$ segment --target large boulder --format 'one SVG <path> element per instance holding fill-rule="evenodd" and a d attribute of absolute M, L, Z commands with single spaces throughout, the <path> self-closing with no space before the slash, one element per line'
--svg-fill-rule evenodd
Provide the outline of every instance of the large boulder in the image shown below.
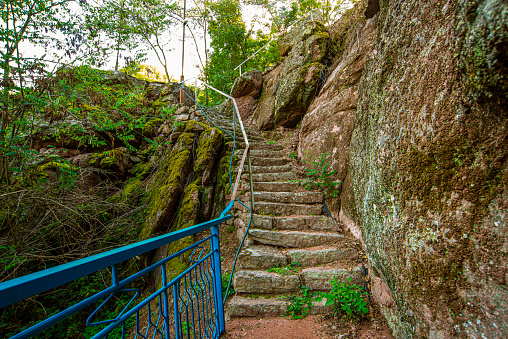
<path fill-rule="evenodd" d="M 252 115 L 254 108 L 256 99 L 258 99 L 262 88 L 262 72 L 257 70 L 253 70 L 248 72 L 241 76 L 236 78 L 231 90 L 231 95 L 235 100 L 240 114 L 242 119 L 246 119 Z"/>
<path fill-rule="evenodd" d="M 331 37 L 341 49 L 337 55 L 331 73 L 322 89 L 312 103 L 302 121 L 299 136 L 298 152 L 300 158 L 310 157 L 312 159 L 318 158 L 322 153 L 329 153 L 330 164 L 328 169 L 337 171 L 333 179 L 339 181 L 344 181 L 349 170 L 350 146 L 351 138 L 355 123 L 356 110 L 360 80 L 367 56 L 372 50 L 375 43 L 377 24 L 377 16 L 364 22 L 361 6 L 358 6 L 330 27 Z M 339 199 L 333 199 L 327 202 L 332 210 L 339 210 Z M 350 186 L 342 185 L 348 189 Z"/>
<path fill-rule="evenodd" d="M 380 5 L 377 43 L 366 64 L 361 81 L 355 127 L 352 138 L 350 171 L 360 227 L 367 252 L 377 298 L 396 338 L 508 338 L 508 152 L 507 78 L 508 4 L 503 0 L 407 0 L 402 7 L 399 2 L 383 0 Z"/>
<path fill-rule="evenodd" d="M 329 35 L 322 24 L 317 21 L 305 21 L 299 26 L 294 28 L 284 37 L 279 42 L 281 55 L 287 55 L 283 62 L 274 70 L 266 75 L 263 80 L 264 84 L 262 95 L 253 115 L 253 120 L 258 128 L 264 130 L 271 129 L 277 126 L 294 127 L 301 119 L 322 84 L 322 78 L 326 68 L 325 63 L 329 48 Z"/>
<path fill-rule="evenodd" d="M 146 93 L 146 100 L 153 101 L 160 100 L 160 101 L 171 105 L 175 105 L 180 103 L 180 92 L 181 86 L 179 82 L 172 81 L 168 83 L 160 82 L 149 82 Z M 184 86 L 183 89 L 184 91 L 183 96 L 183 100 L 182 104 L 185 106 L 192 106 L 196 103 L 194 101 L 195 97 L 194 92 L 188 87 Z"/>
<path fill-rule="evenodd" d="M 246 96 L 250 96 L 256 99 L 258 98 L 261 90 L 262 84 L 262 77 L 263 73 L 258 70 L 254 70 L 246 73 L 242 75 L 235 79 L 234 83 L 231 90 L 231 97 L 238 98 Z"/>

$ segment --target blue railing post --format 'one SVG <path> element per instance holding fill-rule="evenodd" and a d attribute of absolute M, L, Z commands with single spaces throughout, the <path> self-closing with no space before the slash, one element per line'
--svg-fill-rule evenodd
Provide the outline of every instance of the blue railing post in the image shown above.
<path fill-rule="evenodd" d="M 219 331 L 218 335 L 222 334 L 225 329 L 224 304 L 223 305 L 222 290 L 221 268 L 220 255 L 219 228 L 217 225 L 211 227 L 211 243 L 213 255 L 213 271 L 214 294 L 216 313 L 218 321 Z"/>
<path fill-rule="evenodd" d="M 170 328 L 169 317 L 169 298 L 167 289 L 165 289 L 163 293 L 163 300 L 164 316 L 164 320 L 165 338 L 168 339 L 170 338 L 170 331 L 169 326 Z M 167 287 L 167 275 L 166 264 L 162 264 L 164 265 L 161 265 L 161 271 L 162 287 Z"/>
<path fill-rule="evenodd" d="M 173 285 L 173 298 L 174 312 L 175 332 L 175 337 L 176 339 L 180 339 L 180 329 L 181 331 L 180 317 L 178 304 L 179 298 L 179 281 L 176 281 Z"/>

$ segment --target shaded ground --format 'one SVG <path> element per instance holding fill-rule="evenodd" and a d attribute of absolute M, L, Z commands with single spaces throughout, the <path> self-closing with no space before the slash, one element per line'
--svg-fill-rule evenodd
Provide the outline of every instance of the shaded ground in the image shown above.
<path fill-rule="evenodd" d="M 380 338 L 393 339 L 391 332 L 384 320 L 378 313 L 371 319 L 360 322 L 353 322 L 346 320 L 339 320 L 322 316 L 309 316 L 304 319 L 292 320 L 289 318 L 276 317 L 272 318 L 239 318 L 233 319 L 226 324 L 226 333 L 220 338 L 227 339 L 245 338 L 288 339 L 330 339 L 334 338 L 349 339 L 369 339 Z"/>

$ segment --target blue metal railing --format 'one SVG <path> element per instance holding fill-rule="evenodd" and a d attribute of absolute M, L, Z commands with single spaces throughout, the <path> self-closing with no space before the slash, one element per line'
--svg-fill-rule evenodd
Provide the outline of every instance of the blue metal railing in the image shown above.
<path fill-rule="evenodd" d="M 218 338 L 225 328 L 221 278 L 219 234 L 218 225 L 233 217 L 227 214 L 232 206 L 232 201 L 218 218 L 198 225 L 85 258 L 52 268 L 0 283 L 0 309 L 17 302 L 107 268 L 111 268 L 112 281 L 109 287 L 15 335 L 11 338 L 27 338 L 35 335 L 76 313 L 102 300 L 104 301 L 88 316 L 86 326 L 104 326 L 93 338 L 105 338 L 116 329 L 121 329 L 120 337 L 149 338 Z M 210 235 L 188 247 L 163 259 L 152 265 L 120 281 L 118 264 L 181 239 L 209 229 Z M 160 288 L 134 305 L 134 301 L 138 299 L 139 293 L 137 289 L 127 287 L 136 280 L 160 268 L 161 275 Z M 128 303 L 114 319 L 98 321 L 94 320 L 111 298 L 121 293 L 133 295 Z M 166 263 L 188 252 L 190 253 L 189 261 L 191 266 L 168 283 Z M 127 329 L 126 321 L 134 317 L 137 323 L 134 329 Z M 203 254 L 208 242 L 210 250 L 207 254 Z M 153 318 L 154 309 L 157 316 Z"/>

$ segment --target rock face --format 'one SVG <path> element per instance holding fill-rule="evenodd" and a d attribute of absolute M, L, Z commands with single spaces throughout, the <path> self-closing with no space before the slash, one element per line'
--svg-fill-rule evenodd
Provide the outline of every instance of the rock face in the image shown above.
<path fill-rule="evenodd" d="M 402 7 L 397 1 L 380 1 L 378 34 L 375 48 L 369 55 L 361 81 L 355 127 L 351 143 L 351 182 L 360 225 L 372 272 L 375 297 L 398 338 L 426 337 L 431 338 L 499 338 L 508 336 L 508 225 L 508 169 L 507 60 L 508 32 L 508 3 L 500 0 L 407 1 Z"/>
<path fill-rule="evenodd" d="M 298 152 L 300 158 L 309 155 L 311 159 L 316 159 L 321 153 L 329 153 L 331 161 L 329 169 L 337 171 L 335 180 L 344 181 L 349 168 L 350 146 L 351 138 L 355 123 L 356 109 L 358 94 L 358 88 L 367 55 L 372 49 L 375 42 L 377 23 L 377 16 L 364 22 L 360 8 L 357 7 L 341 20 L 337 21 L 330 29 L 331 38 L 342 51 L 337 55 L 332 71 L 325 84 L 310 106 L 307 113 L 302 120 L 299 138 Z M 337 209 L 336 203 L 331 207 Z"/>
<path fill-rule="evenodd" d="M 244 120 L 251 116 L 253 112 L 254 108 L 255 102 L 259 97 L 262 87 L 263 78 L 262 77 L 262 72 L 257 70 L 253 70 L 248 72 L 241 76 L 235 79 L 235 81 L 231 90 L 231 96 L 235 99 L 241 116 Z"/>
<path fill-rule="evenodd" d="M 329 50 L 329 35 L 319 21 L 305 22 L 293 29 L 279 41 L 280 53 L 285 59 L 276 69 L 266 75 L 263 80 L 264 81 L 263 92 L 258 105 L 254 111 L 253 120 L 258 128 L 264 130 L 273 128 L 277 126 L 293 127 L 301 120 L 317 91 L 322 85 L 320 78 L 324 73 L 326 67 L 324 64 Z"/>
<path fill-rule="evenodd" d="M 178 104 L 180 101 L 180 83 L 176 82 L 165 83 L 157 82 L 151 82 L 147 89 L 146 98 L 151 101 L 160 100 L 161 102 L 168 103 L 174 105 Z M 194 93 L 189 87 L 184 87 L 183 102 L 183 106 L 194 106 Z"/>

